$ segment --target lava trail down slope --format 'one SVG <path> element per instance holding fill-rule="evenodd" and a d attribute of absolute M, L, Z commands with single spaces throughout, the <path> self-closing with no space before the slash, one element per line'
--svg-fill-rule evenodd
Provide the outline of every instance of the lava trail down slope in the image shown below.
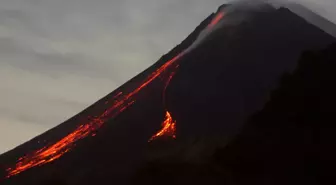
<path fill-rule="evenodd" d="M 180 53 L 172 59 L 168 61 L 154 72 L 148 76 L 146 80 L 140 84 L 137 88 L 130 92 L 124 95 L 124 92 L 119 92 L 115 98 L 115 102 L 113 105 L 98 116 L 91 118 L 93 116 L 88 116 L 89 121 L 80 125 L 77 129 L 56 143 L 31 153 L 18 159 L 15 167 L 9 168 L 7 170 L 8 173 L 7 178 L 20 173 L 34 167 L 49 163 L 59 158 L 72 149 L 75 145 L 76 141 L 84 138 L 90 136 L 96 136 L 95 131 L 101 127 L 106 121 L 117 116 L 122 112 L 126 110 L 129 106 L 133 105 L 136 101 L 135 96 L 137 94 L 166 71 L 168 71 L 172 68 L 176 68 L 178 60 L 185 54 L 188 48 Z M 167 134 L 172 134 L 173 137 L 175 137 L 175 122 L 173 122 L 170 114 L 167 110 L 166 119 L 163 123 L 163 129 L 153 136 L 151 139 L 152 140 L 160 136 Z M 220 11 L 214 18 L 207 29 L 211 29 L 222 19 L 224 14 Z M 175 73 L 173 70 L 170 75 L 164 90 L 166 89 L 171 79 Z"/>

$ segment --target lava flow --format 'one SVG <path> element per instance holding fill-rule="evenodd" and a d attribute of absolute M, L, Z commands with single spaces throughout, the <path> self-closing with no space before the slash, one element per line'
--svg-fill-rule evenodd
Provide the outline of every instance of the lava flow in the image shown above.
<path fill-rule="evenodd" d="M 97 118 L 93 118 L 90 123 L 80 125 L 77 129 L 54 144 L 50 146 L 41 149 L 32 153 L 27 156 L 21 157 L 17 162 L 15 168 L 8 168 L 7 171 L 8 173 L 7 178 L 18 174 L 28 169 L 48 163 L 49 163 L 59 158 L 69 151 L 74 146 L 75 142 L 86 137 L 90 135 L 95 136 L 94 131 L 98 129 L 105 121 L 103 117 L 99 117 Z M 134 100 L 124 105 L 119 107 L 121 108 L 116 112 L 114 116 L 122 112 L 128 107 L 134 103 Z"/>
<path fill-rule="evenodd" d="M 134 103 L 133 97 L 144 88 L 147 86 L 171 66 L 185 53 L 183 52 L 167 62 L 147 77 L 147 79 L 137 88 L 126 95 L 122 96 L 122 92 L 117 93 L 117 100 L 113 101 L 115 102 L 111 107 L 107 109 L 101 114 L 91 119 L 88 123 L 82 124 L 76 129 L 71 133 L 63 138 L 59 141 L 54 144 L 50 145 L 32 153 L 27 156 L 19 158 L 14 168 L 8 168 L 7 171 L 8 173 L 7 178 L 18 174 L 33 167 L 40 166 L 53 161 L 59 158 L 72 149 L 76 141 L 84 138 L 90 135 L 95 136 L 94 132 L 100 128 L 108 119 L 115 117 L 125 110 Z"/>
<path fill-rule="evenodd" d="M 172 59 L 168 61 L 155 71 L 148 76 L 137 88 L 125 94 L 124 92 L 117 92 L 115 97 L 112 98 L 113 104 L 103 112 L 97 116 L 89 116 L 87 122 L 82 124 L 69 134 L 53 144 L 48 145 L 23 157 L 20 157 L 13 168 L 9 168 L 6 170 L 8 174 L 7 178 L 11 177 L 34 167 L 40 166 L 51 162 L 61 157 L 68 152 L 74 147 L 76 142 L 80 140 L 89 136 L 94 136 L 97 134 L 95 132 L 108 120 L 117 116 L 122 112 L 135 103 L 135 95 L 139 93 L 143 89 L 156 79 L 165 71 L 173 66 L 178 67 L 174 64 L 187 52 L 188 48 L 176 56 Z M 163 129 L 156 134 L 152 138 L 154 139 L 160 136 L 165 135 L 169 135 L 175 138 L 176 124 L 173 120 L 169 112 L 167 110 L 166 115 L 166 119 L 163 124 Z M 212 28 L 224 15 L 223 13 L 219 13 L 211 22 L 208 28 Z M 174 74 L 174 71 L 170 76 L 165 88 L 166 89 L 171 79 Z M 105 103 L 106 104 L 110 103 L 107 100 Z"/>
<path fill-rule="evenodd" d="M 151 138 L 148 142 L 150 142 L 160 137 L 164 136 L 171 137 L 175 139 L 176 137 L 176 123 L 173 119 L 171 115 L 167 110 L 166 112 L 166 116 L 164 122 L 163 121 L 162 126 L 163 128 L 153 136 Z"/>
<path fill-rule="evenodd" d="M 208 25 L 208 29 L 212 29 L 215 25 L 217 25 L 220 20 L 225 16 L 225 13 L 224 12 L 220 12 L 214 17 L 216 18 L 212 19 L 211 23 Z"/>
<path fill-rule="evenodd" d="M 175 139 L 176 137 L 176 122 L 174 122 L 172 118 L 170 113 L 167 110 L 166 112 L 166 116 L 165 120 L 162 124 L 162 129 L 151 137 L 148 141 L 149 142 L 150 142 L 160 137 L 164 136 L 171 137 Z M 163 103 L 165 106 L 166 96 L 166 91 L 172 79 L 176 72 L 174 70 L 169 76 L 165 84 L 163 92 Z M 177 64 L 176 69 L 179 67 Z"/>

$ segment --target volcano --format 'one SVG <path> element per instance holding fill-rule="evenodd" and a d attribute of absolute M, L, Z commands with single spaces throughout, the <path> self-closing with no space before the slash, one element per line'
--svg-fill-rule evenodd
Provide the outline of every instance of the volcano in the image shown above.
<path fill-rule="evenodd" d="M 113 183 L 118 184 L 130 184 L 134 175 L 151 160 L 165 158 L 177 161 L 201 162 L 217 148 L 227 146 L 244 131 L 250 117 L 262 109 L 270 97 L 272 91 L 280 86 L 282 75 L 295 71 L 301 54 L 307 50 L 319 50 L 335 42 L 335 38 L 315 24 L 284 7 L 277 8 L 265 3 L 249 5 L 239 3 L 220 6 L 217 11 L 205 19 L 184 41 L 158 60 L 155 64 L 88 108 L 56 127 L 4 154 L 0 157 L 2 184 L 8 185 L 43 184 L 62 184 L 81 185 Z"/>

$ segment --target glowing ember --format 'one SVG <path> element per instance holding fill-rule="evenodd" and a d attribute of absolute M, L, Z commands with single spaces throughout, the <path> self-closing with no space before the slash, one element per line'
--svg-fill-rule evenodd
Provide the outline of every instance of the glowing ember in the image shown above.
<path fill-rule="evenodd" d="M 167 110 L 166 112 L 166 116 L 164 122 L 163 121 L 162 126 L 163 128 L 153 136 L 151 138 L 148 142 L 150 142 L 160 137 L 164 136 L 168 137 L 172 137 L 174 140 L 176 137 L 176 122 L 172 119 L 171 115 Z"/>
<path fill-rule="evenodd" d="M 211 22 L 208 26 L 208 29 L 212 29 L 225 15 L 225 13 L 223 12 L 219 12 Z"/>
<path fill-rule="evenodd" d="M 55 143 L 46 146 L 23 157 L 19 158 L 14 168 L 7 168 L 7 178 L 16 175 L 29 169 L 49 163 L 61 157 L 68 152 L 74 147 L 76 142 L 89 136 L 96 136 L 96 131 L 108 120 L 117 116 L 122 112 L 135 103 L 134 99 L 136 94 L 146 87 L 166 70 L 174 66 L 177 68 L 179 66 L 175 62 L 187 52 L 185 50 L 172 59 L 168 61 L 155 71 L 148 76 L 138 87 L 129 93 L 119 92 L 112 99 L 111 103 L 112 105 L 103 112 L 97 116 L 88 116 L 88 122 L 82 124 L 72 132 Z M 163 129 L 153 136 L 149 141 L 161 136 L 169 136 L 175 139 L 176 124 L 167 110 L 166 114 L 166 118 L 162 125 Z M 217 24 L 221 20 L 225 13 L 219 13 L 206 28 L 211 28 Z M 164 93 L 170 82 L 175 72 L 172 71 L 164 88 Z M 111 102 L 105 100 L 104 104 L 107 105 Z"/>

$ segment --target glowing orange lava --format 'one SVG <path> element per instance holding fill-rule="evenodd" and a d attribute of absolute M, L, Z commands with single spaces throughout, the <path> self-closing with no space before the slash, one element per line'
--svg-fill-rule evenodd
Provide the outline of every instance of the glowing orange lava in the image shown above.
<path fill-rule="evenodd" d="M 75 143 L 75 142 L 88 136 L 95 136 L 94 132 L 98 129 L 109 119 L 115 117 L 125 110 L 134 103 L 133 97 L 144 88 L 147 86 L 159 76 L 180 58 L 184 53 L 184 51 L 167 62 L 147 77 L 147 79 L 137 88 L 124 96 L 122 92 L 117 93 L 115 97 L 114 103 L 111 107 L 107 109 L 100 115 L 93 118 L 87 123 L 81 125 L 71 133 L 63 138 L 59 141 L 54 144 L 50 145 L 32 153 L 25 157 L 21 157 L 17 162 L 14 168 L 8 168 L 7 171 L 8 173 L 7 178 L 18 174 L 33 167 L 40 166 L 53 161 L 59 158 L 71 150 Z M 106 105 L 108 102 L 105 102 Z"/>
<path fill-rule="evenodd" d="M 179 66 L 174 64 L 187 52 L 185 50 L 172 59 L 168 61 L 155 71 L 148 76 L 137 88 L 129 92 L 130 93 L 119 92 L 112 98 L 110 100 L 112 105 L 103 112 L 97 116 L 89 116 L 87 122 L 82 124 L 72 132 L 55 143 L 46 146 L 25 156 L 18 159 L 14 167 L 6 170 L 8 174 L 7 179 L 31 168 L 43 165 L 51 162 L 61 157 L 68 152 L 74 147 L 76 142 L 89 136 L 96 136 L 96 131 L 108 120 L 117 116 L 122 112 L 135 103 L 135 95 L 147 86 L 165 71 L 173 66 L 177 67 Z M 170 136 L 175 138 L 176 124 L 173 120 L 168 110 L 166 113 L 166 120 L 162 123 L 163 128 L 149 140 L 149 141 L 161 136 Z M 218 23 L 220 19 L 224 16 L 224 13 L 219 13 L 212 21 L 208 27 L 211 28 Z M 164 88 L 165 91 L 170 81 L 175 73 L 172 72 Z M 108 100 L 103 103 L 107 106 L 110 102 Z"/>
<path fill-rule="evenodd" d="M 48 163 L 53 161 L 59 158 L 66 153 L 70 151 L 75 144 L 75 142 L 86 137 L 90 135 L 95 136 L 94 130 L 95 132 L 106 120 L 102 116 L 92 119 L 89 123 L 80 125 L 77 129 L 54 144 L 50 146 L 41 149 L 27 156 L 19 158 L 16 164 L 15 168 L 8 168 L 7 171 L 8 173 L 7 178 L 12 177 L 10 176 L 16 175 L 28 169 Z M 121 106 L 120 110 L 114 113 L 112 117 L 118 114 L 134 103 L 134 100 L 125 105 Z"/>
<path fill-rule="evenodd" d="M 174 140 L 176 137 L 176 122 L 172 119 L 171 115 L 167 110 L 166 112 L 166 116 L 165 120 L 162 124 L 162 126 L 163 128 L 157 133 L 150 138 L 148 142 L 150 142 L 160 137 L 164 136 L 168 136 L 173 138 Z M 163 103 L 165 106 L 166 102 L 165 103 L 166 99 L 165 97 L 166 91 L 170 83 L 176 72 L 174 71 L 172 71 L 167 80 L 164 87 L 163 94 Z M 177 64 L 176 69 L 179 67 Z"/>
<path fill-rule="evenodd" d="M 150 142 L 160 137 L 164 136 L 168 137 L 172 137 L 174 140 L 176 137 L 176 123 L 172 118 L 171 114 L 167 111 L 166 112 L 166 116 L 164 122 L 163 121 L 162 126 L 163 128 L 161 130 L 151 137 L 151 139 L 147 142 Z"/>
<path fill-rule="evenodd" d="M 225 15 L 225 13 L 224 12 L 220 12 L 215 16 L 214 20 L 213 18 L 211 22 L 208 26 L 208 29 L 212 29 L 217 23 L 218 25 L 218 23 Z"/>

